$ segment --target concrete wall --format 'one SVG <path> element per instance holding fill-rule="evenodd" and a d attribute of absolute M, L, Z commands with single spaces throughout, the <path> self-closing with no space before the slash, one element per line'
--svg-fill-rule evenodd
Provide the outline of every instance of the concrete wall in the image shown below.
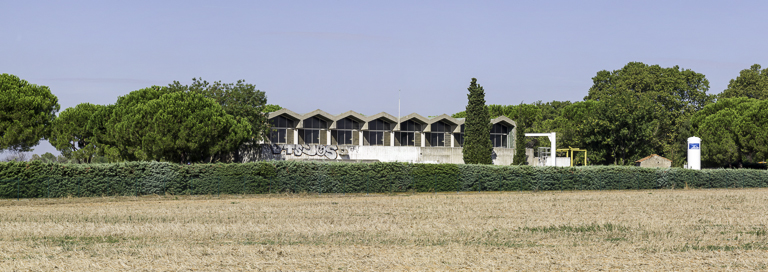
<path fill-rule="evenodd" d="M 303 145 L 301 152 L 297 152 L 297 145 L 270 145 L 261 145 L 256 151 L 243 155 L 243 162 L 263 160 L 312 160 L 335 161 L 366 161 L 377 160 L 383 162 L 441 163 L 463 164 L 463 155 L 461 147 L 429 147 L 407 146 L 341 146 L 333 145 L 323 146 L 319 145 L 313 146 Z M 513 162 L 514 149 L 508 148 L 494 148 L 493 161 L 495 165 L 509 165 Z"/>

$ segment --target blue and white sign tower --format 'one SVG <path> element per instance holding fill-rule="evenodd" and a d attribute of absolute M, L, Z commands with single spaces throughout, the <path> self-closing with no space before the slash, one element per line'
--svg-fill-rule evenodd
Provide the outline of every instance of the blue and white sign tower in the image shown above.
<path fill-rule="evenodd" d="M 699 170 L 701 169 L 701 139 L 695 136 L 688 138 L 688 157 L 687 155 L 688 163 L 688 169 L 692 169 Z"/>

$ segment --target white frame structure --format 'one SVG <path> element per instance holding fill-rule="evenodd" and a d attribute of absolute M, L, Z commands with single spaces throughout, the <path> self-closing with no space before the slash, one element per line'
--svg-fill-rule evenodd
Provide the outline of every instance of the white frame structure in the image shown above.
<path fill-rule="evenodd" d="M 557 158 L 556 153 L 556 135 L 555 131 L 550 133 L 525 133 L 526 138 L 527 137 L 546 137 L 550 140 L 552 153 L 553 155 L 551 160 L 548 160 L 546 166 L 557 166 L 556 161 Z"/>

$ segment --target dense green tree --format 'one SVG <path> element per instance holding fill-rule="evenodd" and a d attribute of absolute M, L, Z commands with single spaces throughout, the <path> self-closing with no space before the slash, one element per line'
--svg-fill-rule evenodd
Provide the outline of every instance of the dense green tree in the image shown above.
<path fill-rule="evenodd" d="M 267 98 L 264 92 L 256 89 L 254 85 L 246 83 L 244 80 L 239 80 L 235 83 L 222 83 L 220 80 L 212 83 L 194 77 L 191 85 L 182 85 L 177 81 L 169 85 L 169 91 L 184 91 L 197 93 L 214 100 L 222 106 L 226 113 L 237 118 L 245 118 L 250 123 L 251 127 L 250 138 L 254 141 L 263 141 L 267 139 L 270 126 L 267 120 L 267 110 L 271 110 L 275 111 L 282 108 L 276 105 L 270 105 L 267 108 Z"/>
<path fill-rule="evenodd" d="M 137 105 L 119 112 L 125 113 L 120 122 L 115 125 L 115 133 L 131 134 L 131 137 L 120 138 L 136 146 L 125 146 L 118 140 L 119 145 L 133 151 L 131 155 L 139 160 L 161 160 L 181 162 L 210 160 L 213 155 L 219 152 L 230 152 L 236 150 L 242 142 L 249 138 L 250 125 L 245 118 L 236 118 L 227 114 L 220 105 L 213 100 L 205 97 L 201 94 L 192 92 L 170 92 L 159 97 Z"/>
<path fill-rule="evenodd" d="M 717 103 L 708 105 L 702 110 L 694 115 L 691 120 L 692 128 L 702 138 L 702 160 L 706 163 L 722 166 L 741 167 L 746 163 L 754 163 L 766 159 L 767 154 L 768 138 L 766 131 L 768 131 L 768 100 L 760 100 L 744 97 L 718 99 Z"/>
<path fill-rule="evenodd" d="M 145 129 L 155 123 L 151 116 L 137 116 L 138 110 L 151 101 L 158 99 L 162 96 L 174 92 L 165 87 L 154 86 L 134 91 L 124 96 L 119 97 L 114 106 L 105 109 L 101 109 L 95 113 L 93 122 L 89 125 L 93 131 L 93 134 L 99 138 L 96 142 L 99 143 L 99 148 L 105 148 L 104 154 L 108 157 L 126 161 L 147 160 L 151 159 L 141 150 Z M 106 118 L 106 120 L 98 120 L 101 118 Z M 163 124 L 170 126 L 174 124 Z"/>
<path fill-rule="evenodd" d="M 736 131 L 739 131 L 739 140 L 743 146 L 747 161 L 755 163 L 768 159 L 768 100 L 754 101 L 751 106 L 745 111 L 737 125 Z"/>
<path fill-rule="evenodd" d="M 83 163 L 89 163 L 98 150 L 92 141 L 93 137 L 93 132 L 88 129 L 88 124 L 94 113 L 98 110 L 100 106 L 88 103 L 82 103 L 73 108 L 68 108 L 61 112 L 57 118 L 53 121 L 51 134 L 49 141 L 57 150 L 62 151 L 66 150 L 70 156 L 69 159 L 76 160 Z"/>
<path fill-rule="evenodd" d="M 626 93 L 604 97 L 601 101 L 590 100 L 573 104 L 564 109 L 562 119 L 570 129 L 566 131 L 574 135 L 563 135 L 574 139 L 573 143 L 578 147 L 587 149 L 591 164 L 609 164 L 625 165 L 630 164 L 652 152 L 654 143 L 659 136 L 659 116 L 660 106 L 647 97 Z"/>
<path fill-rule="evenodd" d="M 758 64 L 754 64 L 748 69 L 742 70 L 736 79 L 731 79 L 727 89 L 722 92 L 719 96 L 721 98 L 728 98 L 743 97 L 759 99 L 768 99 L 768 69 L 761 70 L 761 66 Z"/>
<path fill-rule="evenodd" d="M 640 62 L 630 62 L 621 69 L 612 71 L 600 70 L 593 79 L 593 84 L 584 100 L 602 101 L 609 97 L 630 94 L 655 104 L 658 108 L 658 114 L 654 115 L 659 130 L 655 139 L 650 142 L 648 152 L 659 154 L 673 160 L 673 165 L 681 166 L 685 159 L 685 145 L 679 141 L 687 130 L 684 126 L 695 112 L 714 101 L 714 96 L 706 93 L 709 89 L 709 83 L 703 74 L 697 73 L 691 70 L 681 69 L 677 66 L 669 68 L 663 68 L 657 65 L 647 65 Z"/>
<path fill-rule="evenodd" d="M 107 129 L 111 120 L 113 112 L 116 106 L 114 105 L 98 105 L 96 110 L 92 115 L 87 125 L 87 129 L 92 134 L 91 143 L 98 147 L 97 150 L 97 156 L 105 158 L 111 162 L 121 161 L 122 159 L 120 150 L 117 146 L 116 139 L 110 136 L 110 131 Z"/>
<path fill-rule="evenodd" d="M 9 149 L 20 151 L 31 151 L 33 147 L 37 145 L 41 139 L 47 138 L 50 131 L 50 124 L 55 118 L 60 107 L 56 96 L 52 94 L 48 87 L 31 84 L 14 75 L 6 74 L 0 74 L 0 150 Z"/>
<path fill-rule="evenodd" d="M 513 159 L 513 165 L 527 165 L 527 156 L 525 151 L 526 149 L 525 128 L 519 125 L 522 120 L 518 119 L 516 122 L 518 125 L 515 132 L 515 153 Z"/>
<path fill-rule="evenodd" d="M 718 165 L 729 165 L 733 163 L 740 164 L 742 160 L 741 146 L 736 128 L 730 124 L 738 122 L 741 114 L 733 109 L 728 108 L 719 111 L 703 120 L 699 125 L 700 127 L 699 134 L 703 141 L 702 154 L 702 159 L 709 162 L 712 162 Z"/>
<path fill-rule="evenodd" d="M 267 112 L 279 110 L 282 107 L 275 105 L 267 105 L 267 98 L 264 92 L 256 89 L 254 85 L 246 83 L 244 80 L 239 80 L 235 83 L 222 83 L 220 80 L 212 83 L 194 77 L 191 85 L 182 85 L 176 81 L 168 86 L 171 91 L 180 91 L 197 93 L 214 100 L 222 106 L 226 113 L 237 118 L 243 118 L 249 122 L 251 130 L 248 138 L 241 143 L 239 152 L 226 152 L 213 155 L 217 160 L 230 161 L 234 161 L 241 152 L 250 153 L 254 151 L 258 148 L 257 143 L 268 139 L 270 125 L 267 119 Z"/>
<path fill-rule="evenodd" d="M 606 159 L 607 150 L 597 149 L 595 148 L 600 145 L 594 144 L 602 141 L 598 138 L 589 138 L 596 136 L 594 132 L 590 130 L 595 124 L 591 123 L 597 118 L 593 116 L 601 105 L 601 102 L 590 100 L 579 102 L 574 103 L 563 110 L 562 115 L 553 122 L 558 124 L 558 142 L 564 147 L 568 146 L 586 149 L 588 154 L 589 164 L 596 164 L 607 163 Z"/>
<path fill-rule="evenodd" d="M 485 103 L 485 96 L 483 87 L 477 84 L 477 79 L 473 77 L 471 83 L 468 89 L 468 104 L 466 108 L 465 133 L 464 146 L 462 150 L 463 154 L 463 159 L 466 164 L 492 164 L 492 157 L 493 148 L 490 139 L 490 132 L 491 126 L 489 113 Z"/>

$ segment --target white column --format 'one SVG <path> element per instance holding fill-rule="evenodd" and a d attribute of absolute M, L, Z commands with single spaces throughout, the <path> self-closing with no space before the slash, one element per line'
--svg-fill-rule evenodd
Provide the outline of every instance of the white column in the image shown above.
<path fill-rule="evenodd" d="M 425 133 L 423 132 L 420 133 L 421 141 L 421 147 L 425 147 Z"/>
<path fill-rule="evenodd" d="M 553 132 L 549 137 L 548 137 L 551 143 L 551 156 L 553 160 L 551 164 L 553 166 L 557 166 L 556 158 L 557 160 L 556 151 L 556 133 Z"/>
<path fill-rule="evenodd" d="M 392 131 L 388 132 L 390 133 L 390 146 L 394 146 L 395 141 L 394 137 L 395 137 L 394 131 Z"/>
<path fill-rule="evenodd" d="M 359 146 L 363 146 L 364 139 L 363 138 L 363 132 L 361 129 L 359 132 Z"/>
<path fill-rule="evenodd" d="M 294 137 L 293 140 L 294 138 L 293 144 L 298 144 L 298 129 L 294 129 L 293 131 L 294 135 Z"/>
<path fill-rule="evenodd" d="M 450 147 L 454 147 L 454 143 L 455 139 L 453 138 L 455 138 L 453 133 L 450 133 Z"/>
<path fill-rule="evenodd" d="M 330 145 L 331 145 L 331 130 L 326 130 L 327 136 L 327 143 L 325 144 Z"/>

